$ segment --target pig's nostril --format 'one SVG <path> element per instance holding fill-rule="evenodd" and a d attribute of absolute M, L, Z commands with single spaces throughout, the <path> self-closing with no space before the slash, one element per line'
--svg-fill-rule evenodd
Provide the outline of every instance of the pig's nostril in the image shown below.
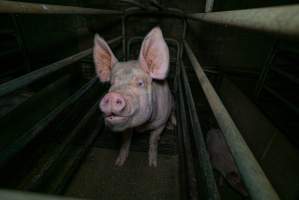
<path fill-rule="evenodd" d="M 107 99 L 109 98 L 105 99 L 104 103 L 107 104 L 109 103 L 109 99 Z"/>
<path fill-rule="evenodd" d="M 122 100 L 118 99 L 117 98 L 116 102 L 118 105 L 122 104 Z"/>

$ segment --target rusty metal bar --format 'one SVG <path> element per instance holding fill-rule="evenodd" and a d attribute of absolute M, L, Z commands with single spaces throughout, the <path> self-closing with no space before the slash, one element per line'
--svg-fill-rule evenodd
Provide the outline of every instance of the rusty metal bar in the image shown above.
<path fill-rule="evenodd" d="M 206 97 L 218 123 L 220 127 L 224 134 L 226 141 L 229 146 L 243 179 L 252 199 L 257 200 L 261 200 L 268 199 L 275 200 L 279 199 L 278 195 L 273 188 L 251 151 L 248 147 L 241 134 L 220 99 L 196 58 L 190 47 L 186 41 L 184 41 L 185 50 L 192 65 Z"/>
<path fill-rule="evenodd" d="M 250 9 L 229 11 L 216 12 L 206 13 L 198 13 L 188 14 L 187 17 L 191 19 L 220 24 L 227 26 L 232 26 L 271 33 L 282 35 L 290 38 L 294 38 L 299 39 L 299 6 L 298 4 L 292 5 L 271 7 Z"/>
<path fill-rule="evenodd" d="M 92 51 L 92 47 L 79 53 L 71 56 L 59 61 L 42 68 L 36 70 L 17 78 L 7 82 L 0 85 L 0 96 L 2 96 L 22 87 L 28 85 L 36 80 L 52 73 L 69 65 L 74 63 L 83 58 L 89 55 L 91 55 Z M 109 44 L 116 42 L 121 40 L 122 36 L 120 36 L 108 41 Z"/>
<path fill-rule="evenodd" d="M 122 13 L 121 11 L 113 10 L 96 9 L 71 6 L 53 5 L 48 4 L 30 3 L 25 2 L 13 1 L 0 0 L 0 13 L 9 13 L 30 14 L 78 14 L 99 15 L 121 15 Z"/>

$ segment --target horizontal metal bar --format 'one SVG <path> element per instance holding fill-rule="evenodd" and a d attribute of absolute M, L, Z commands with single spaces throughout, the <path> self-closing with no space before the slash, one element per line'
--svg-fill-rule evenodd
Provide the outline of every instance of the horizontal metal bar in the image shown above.
<path fill-rule="evenodd" d="M 289 109 L 293 111 L 298 115 L 299 115 L 299 108 L 295 105 L 287 100 L 287 99 L 283 97 L 278 93 L 277 92 L 266 85 L 264 85 L 263 88 L 275 97 L 286 105 Z"/>
<path fill-rule="evenodd" d="M 71 179 L 73 174 L 80 163 L 84 158 L 84 156 L 91 147 L 97 137 L 104 126 L 104 122 L 102 116 L 97 122 L 96 126 L 91 130 L 93 130 L 91 134 L 88 137 L 87 141 L 82 145 L 75 150 L 77 150 L 74 154 L 69 162 L 66 170 L 66 175 L 65 173 L 62 179 L 55 184 L 55 188 L 54 189 L 50 191 L 50 193 L 59 194 L 64 190 L 66 185 L 70 179 Z M 95 105 L 93 109 L 98 109 L 98 101 Z"/>
<path fill-rule="evenodd" d="M 170 17 L 184 18 L 185 16 L 184 12 L 182 10 L 174 8 L 164 8 L 163 10 L 159 10 L 155 8 L 149 8 L 145 10 L 138 8 L 129 8 L 125 10 L 125 14 L 126 16 L 141 15 L 163 16 Z"/>
<path fill-rule="evenodd" d="M 147 7 L 146 6 L 142 4 L 137 1 L 133 0 L 120 0 L 120 2 L 127 3 L 138 7 L 142 9 L 147 9 Z"/>
<path fill-rule="evenodd" d="M 9 55 L 14 54 L 21 51 L 20 50 L 19 48 L 13 48 L 15 49 L 10 49 L 6 51 L 0 52 L 0 57 L 3 57 Z"/>
<path fill-rule="evenodd" d="M 11 1 L 1 0 L 0 3 L 0 13 L 9 13 L 30 14 L 80 14 L 97 15 L 101 15 L 122 14 L 122 11 L 112 10 L 97 9 L 80 7 L 71 6 L 53 5 L 47 4 L 31 3 L 15 1 Z"/>
<path fill-rule="evenodd" d="M 233 26 L 265 32 L 278 34 L 293 38 L 299 39 L 299 4 L 295 5 L 291 5 L 272 7 L 260 8 L 241 10 L 226 11 L 218 12 L 202 13 L 198 13 L 188 14 L 187 17 L 191 19 L 220 24 Z"/>
<path fill-rule="evenodd" d="M 86 125 L 90 118 L 95 114 L 96 110 L 98 107 L 98 101 L 87 113 L 80 121 L 69 135 L 64 139 L 63 143 L 58 146 L 47 160 L 43 165 L 39 172 L 34 174 L 31 178 L 30 182 L 26 182 L 26 185 L 22 189 L 26 190 L 30 190 L 32 191 L 36 190 L 38 186 L 42 183 L 45 177 L 49 175 L 50 172 L 56 164 L 57 163 L 61 162 L 64 154 L 66 150 L 69 145 L 80 132 Z"/>
<path fill-rule="evenodd" d="M 284 71 L 276 67 L 275 67 L 270 70 L 272 70 L 278 74 L 282 75 L 283 76 L 289 80 L 296 84 L 299 84 L 299 78 L 298 78 L 294 75 Z"/>
<path fill-rule="evenodd" d="M 155 0 L 150 0 L 150 3 L 155 7 L 161 10 L 165 9 L 164 8 L 160 3 Z"/>
<path fill-rule="evenodd" d="M 97 76 L 84 85 L 74 94 L 67 99 L 61 104 L 57 107 L 44 118 L 34 125 L 31 129 L 26 132 L 10 145 L 0 152 L 0 166 L 4 165 L 8 159 L 15 155 L 17 153 L 23 148 L 31 141 L 40 133 L 46 128 L 48 124 L 52 121 L 62 112 L 69 106 L 76 102 L 79 98 L 85 94 L 98 80 Z"/>
<path fill-rule="evenodd" d="M 252 199 L 256 200 L 260 200 L 269 199 L 273 200 L 280 199 L 258 163 L 242 136 L 222 102 L 203 70 L 196 58 L 190 47 L 186 41 L 184 41 L 185 50 L 192 65 L 206 97 L 218 123 L 220 127 L 224 134 L 226 141 L 229 146 L 235 161 L 241 174 L 243 179 Z"/>
<path fill-rule="evenodd" d="M 85 57 L 92 54 L 92 48 L 90 48 L 79 53 L 71 56 L 59 61 L 42 68 L 36 70 L 17 78 L 7 82 L 0 85 L 0 96 L 2 96 L 22 87 L 23 87 L 33 82 L 38 79 L 50 74 L 71 64 L 72 64 Z M 109 44 L 122 40 L 122 36 L 120 36 L 108 41 Z"/>
<path fill-rule="evenodd" d="M 2 190 L 4 189 L 0 190 L 0 199 L 3 200 L 80 200 L 76 198 L 65 197 L 49 195 L 33 193 L 29 192 L 23 192 L 15 190 Z"/>

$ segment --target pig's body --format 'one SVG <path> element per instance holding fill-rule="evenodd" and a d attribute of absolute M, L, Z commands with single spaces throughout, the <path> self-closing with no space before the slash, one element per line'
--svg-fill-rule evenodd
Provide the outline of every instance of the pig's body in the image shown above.
<path fill-rule="evenodd" d="M 246 196 L 248 195 L 246 190 L 243 184 L 238 170 L 233 159 L 231 152 L 228 146 L 225 141 L 225 139 L 221 130 L 219 129 L 211 129 L 207 134 L 207 146 L 210 157 L 211 163 L 214 169 L 216 169 L 222 175 L 221 179 L 224 177 L 229 183 L 232 187 L 238 191 L 243 195 Z"/>
<path fill-rule="evenodd" d="M 172 111 L 173 105 L 173 100 L 167 81 L 154 81 L 152 84 L 152 91 L 153 89 L 152 95 L 153 107 L 151 116 L 149 120 L 142 125 L 138 127 L 136 127 L 136 131 L 138 132 L 142 132 L 156 129 L 162 126 L 165 126 L 168 121 L 170 115 Z"/>
<path fill-rule="evenodd" d="M 110 81 L 111 85 L 108 93 L 104 96 L 100 103 L 100 108 L 104 113 L 106 125 L 114 131 L 123 133 L 123 143 L 116 162 L 117 167 L 123 165 L 128 156 L 132 133 L 134 130 L 138 132 L 150 131 L 149 152 L 149 166 L 157 166 L 157 149 L 160 136 L 167 123 L 171 113 L 173 104 L 172 97 L 166 79 L 169 68 L 169 51 L 160 29 L 156 27 L 146 36 L 142 44 L 140 54 L 138 60 L 134 60 L 125 62 L 119 62 L 114 55 L 106 42 L 100 37 L 96 35 L 95 39 L 94 54 L 94 58 L 97 74 L 102 82 Z"/>

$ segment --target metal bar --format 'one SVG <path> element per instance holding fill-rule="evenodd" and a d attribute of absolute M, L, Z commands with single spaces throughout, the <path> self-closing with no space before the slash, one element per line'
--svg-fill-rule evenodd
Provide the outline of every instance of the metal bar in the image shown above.
<path fill-rule="evenodd" d="M 12 14 L 11 17 L 12 20 L 15 28 L 16 33 L 15 37 L 16 35 L 17 42 L 21 51 L 24 62 L 24 64 L 27 70 L 27 72 L 28 74 L 31 70 L 30 66 L 30 62 L 28 54 L 28 49 L 24 39 L 23 29 L 21 27 L 18 22 L 17 16 Z"/>
<path fill-rule="evenodd" d="M 299 113 L 299 108 L 295 105 L 291 103 L 285 98 L 283 97 L 274 90 L 269 87 L 266 85 L 265 84 L 263 88 L 275 97 L 286 105 L 289 109 L 293 111 L 298 115 Z"/>
<path fill-rule="evenodd" d="M 277 50 L 277 44 L 278 44 L 277 40 L 276 40 L 273 45 L 273 46 L 269 52 L 269 53 L 266 58 L 264 63 L 263 64 L 260 75 L 257 81 L 255 91 L 255 100 L 258 100 L 260 94 L 262 90 L 264 84 L 268 76 L 268 74 L 271 68 L 273 59 L 275 58 Z"/>
<path fill-rule="evenodd" d="M 248 147 L 241 134 L 220 99 L 196 58 L 190 47 L 186 41 L 184 41 L 185 50 L 193 67 L 199 81 L 217 121 L 220 127 L 224 134 L 226 141 L 229 146 L 235 161 L 241 174 L 243 179 L 252 199 L 256 200 L 260 200 L 269 199 L 273 200 L 280 199 L 258 163 L 255 158 L 251 151 Z"/>
<path fill-rule="evenodd" d="M 0 85 L 0 96 L 2 96 L 22 87 L 23 87 L 33 82 L 38 79 L 50 74 L 71 64 L 76 62 L 81 59 L 91 54 L 92 52 L 92 48 L 90 48 L 79 53 L 71 56 L 59 61 L 42 68 L 38 69 L 34 71 L 12 80 L 7 82 Z M 111 44 L 118 41 L 123 37 L 120 36 L 108 41 L 110 42 L 107 43 Z"/>
<path fill-rule="evenodd" d="M 77 148 L 80 148 L 76 151 L 75 155 L 72 156 L 72 159 L 67 169 L 67 173 L 64 176 L 62 180 L 55 184 L 56 188 L 50 192 L 56 194 L 61 194 L 65 188 L 65 186 L 69 180 L 70 179 L 72 178 L 72 174 L 75 172 L 77 167 L 84 158 L 84 156 L 87 152 L 92 146 L 92 145 L 99 134 L 99 133 L 103 128 L 104 124 L 103 122 L 103 118 L 101 118 L 96 122 L 98 122 L 86 142 L 81 146 Z M 97 104 L 95 109 L 98 109 L 98 102 Z"/>
<path fill-rule="evenodd" d="M 47 125 L 51 122 L 62 112 L 69 106 L 73 104 L 82 96 L 96 83 L 97 83 L 98 79 L 99 78 L 95 77 L 83 86 L 74 94 L 67 99 L 61 104 L 57 107 L 44 118 L 34 125 L 31 129 L 26 132 L 21 136 L 12 144 L 7 147 L 1 152 L 0 153 L 0 166 L 4 165 L 8 159 L 15 155 L 17 153 L 23 148 L 48 126 Z"/>
<path fill-rule="evenodd" d="M 296 84 L 299 84 L 299 78 L 298 78 L 295 76 L 276 67 L 272 68 L 272 70 L 278 74 L 282 75 L 283 76 L 289 80 Z"/>
<path fill-rule="evenodd" d="M 214 0 L 206 0 L 205 9 L 205 13 L 212 12 L 214 4 Z"/>
<path fill-rule="evenodd" d="M 138 7 L 142 9 L 147 9 L 147 7 L 146 6 L 142 4 L 137 1 L 133 0 L 120 0 L 120 2 L 127 3 Z"/>
<path fill-rule="evenodd" d="M 3 200 L 80 200 L 76 198 L 65 197 L 49 195 L 33 193 L 29 192 L 23 192 L 15 190 L 2 190 L 4 189 L 0 190 L 0 199 Z"/>
<path fill-rule="evenodd" d="M 180 69 L 178 63 L 177 65 L 177 78 L 176 76 L 177 86 L 176 100 L 177 106 L 176 112 L 177 120 L 181 123 L 179 123 L 177 128 L 178 130 L 178 134 L 180 138 L 180 142 L 182 142 L 182 146 L 184 150 L 184 156 L 185 160 L 184 164 L 185 164 L 188 177 L 186 182 L 188 186 L 188 188 L 187 188 L 189 192 L 187 199 L 199 199 L 197 188 L 198 188 L 196 176 L 194 166 L 194 162 L 192 154 L 189 132 L 188 122 L 186 114 L 186 111 L 184 103 L 183 91 L 181 82 L 180 77 Z"/>
<path fill-rule="evenodd" d="M 203 21 L 213 23 L 233 26 L 260 31 L 271 33 L 279 34 L 290 38 L 294 38 L 299 39 L 299 6 L 297 3 L 296 5 L 278 6 L 274 7 L 260 8 L 240 10 L 228 11 L 217 12 L 205 13 L 198 13 L 188 14 L 187 17 L 191 19 Z"/>
<path fill-rule="evenodd" d="M 98 106 L 98 101 L 97 103 L 92 106 L 92 107 L 87 113 L 80 121 L 73 130 L 64 140 L 62 144 L 58 146 L 47 160 L 43 165 L 43 166 L 38 173 L 36 173 L 31 177 L 30 182 L 26 182 L 26 185 L 22 189 L 26 190 L 30 190 L 32 191 L 36 190 L 46 177 L 50 174 L 52 169 L 56 166 L 56 164 L 62 161 L 63 156 L 67 150 L 69 144 L 73 141 L 86 125 L 90 118 L 94 115 L 97 110 Z"/>
<path fill-rule="evenodd" d="M 106 15 L 117 14 L 119 15 L 123 13 L 121 11 L 113 10 L 96 9 L 71 6 L 52 5 L 48 4 L 29 3 L 25 2 L 13 1 L 0 0 L 0 13 L 9 13 L 30 14 L 80 14 L 101 15 Z"/>
<path fill-rule="evenodd" d="M 127 59 L 126 44 L 126 16 L 123 16 L 122 19 L 122 42 L 123 54 L 123 58 L 125 62 L 128 58 Z"/>
<path fill-rule="evenodd" d="M 0 57 L 4 57 L 8 55 L 14 54 L 20 51 L 22 49 L 16 48 L 12 49 L 10 49 L 5 51 L 1 51 L 0 53 Z"/>
<path fill-rule="evenodd" d="M 150 3 L 155 7 L 161 10 L 165 9 L 164 8 L 160 3 L 155 0 L 150 0 Z"/>
<path fill-rule="evenodd" d="M 179 9 L 171 8 L 166 8 L 162 10 L 158 10 L 155 8 L 149 8 L 146 10 L 145 10 L 138 8 L 129 8 L 125 10 L 125 15 L 127 16 L 140 15 L 144 15 L 161 16 L 172 17 L 181 18 L 185 18 L 185 15 L 183 11 Z"/>
<path fill-rule="evenodd" d="M 200 165 L 202 168 L 202 173 L 200 173 L 200 177 L 204 183 L 202 187 L 205 187 L 206 191 L 205 198 L 208 199 L 220 199 L 220 197 L 217 186 L 215 180 L 213 170 L 210 162 L 209 157 L 206 146 L 202 131 L 198 117 L 196 111 L 196 107 L 193 98 L 190 85 L 189 84 L 187 75 L 183 63 L 181 66 L 182 76 L 182 80 L 184 87 L 184 91 L 186 95 L 186 100 L 188 108 L 192 130 L 193 137 L 192 138 L 195 143 L 196 151 L 197 151 L 198 161 L 200 161 Z"/>
<path fill-rule="evenodd" d="M 179 167 L 180 177 L 181 195 L 181 199 L 183 200 L 190 199 L 184 194 L 187 194 L 188 189 L 187 186 L 187 167 L 185 162 L 186 160 L 186 155 L 183 140 L 183 136 L 181 133 L 182 128 L 181 127 L 181 123 L 178 123 L 176 129 L 175 128 L 177 139 L 178 150 L 179 156 Z M 179 100 L 178 96 L 179 86 L 178 81 L 179 83 L 179 77 L 180 69 L 178 65 L 178 63 L 176 66 L 175 75 L 173 83 L 174 92 L 176 100 L 176 113 L 175 111 L 176 116 L 176 120 L 179 122 L 181 121 L 180 116 L 177 111 L 177 110 L 179 106 Z"/>

